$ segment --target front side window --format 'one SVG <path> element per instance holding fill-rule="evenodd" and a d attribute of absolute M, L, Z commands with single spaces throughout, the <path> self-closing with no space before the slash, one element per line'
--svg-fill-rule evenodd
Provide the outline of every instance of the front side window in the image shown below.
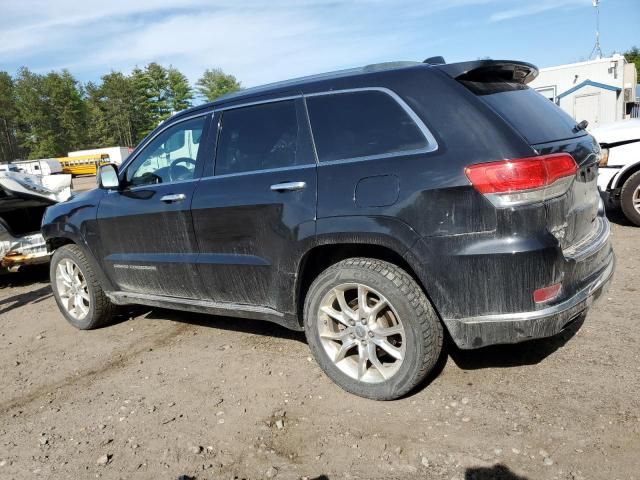
<path fill-rule="evenodd" d="M 405 109 L 393 98 L 385 92 L 372 90 L 361 91 L 326 94 L 307 97 L 307 105 L 318 156 L 321 162 L 347 159 L 421 150 L 427 148 L 427 139 Z"/>
<path fill-rule="evenodd" d="M 167 183 L 184 180 L 188 180 L 194 178 L 197 155 L 206 117 L 202 116 L 176 124 L 168 128 L 152 140 L 140 153 L 128 168 L 126 177 L 128 185 L 133 186 Z"/>
<path fill-rule="evenodd" d="M 299 137 L 297 112 L 294 99 L 237 108 L 224 111 L 221 120 L 215 166 L 215 175 L 220 175 L 295 166 L 306 162 L 304 157 L 299 154 Z"/>

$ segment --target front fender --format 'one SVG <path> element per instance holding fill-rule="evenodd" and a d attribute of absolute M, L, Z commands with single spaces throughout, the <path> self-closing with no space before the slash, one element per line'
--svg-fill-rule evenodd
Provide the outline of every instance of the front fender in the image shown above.
<path fill-rule="evenodd" d="M 78 195 L 65 202 L 53 205 L 46 210 L 41 227 L 41 232 L 47 243 L 49 251 L 55 250 L 60 244 L 73 243 L 81 248 L 105 291 L 111 291 L 115 290 L 113 283 L 105 273 L 99 261 L 100 243 L 96 221 L 98 206 L 105 191 L 96 189 Z"/>

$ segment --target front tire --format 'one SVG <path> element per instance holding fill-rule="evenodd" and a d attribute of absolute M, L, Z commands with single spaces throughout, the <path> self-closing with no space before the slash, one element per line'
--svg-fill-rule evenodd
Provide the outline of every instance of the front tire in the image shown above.
<path fill-rule="evenodd" d="M 620 197 L 620 203 L 622 211 L 627 219 L 636 226 L 640 226 L 640 171 L 635 173 L 626 180 L 621 190 Z"/>
<path fill-rule="evenodd" d="M 55 300 L 61 312 L 70 324 L 79 329 L 86 330 L 98 328 L 107 324 L 112 320 L 115 308 L 104 292 L 82 249 L 76 245 L 70 244 L 57 248 L 52 257 L 50 267 L 50 278 Z"/>
<path fill-rule="evenodd" d="M 436 313 L 422 290 L 410 275 L 396 265 L 380 260 L 365 258 L 352 258 L 337 263 L 321 273 L 310 286 L 305 302 L 304 313 L 304 327 L 309 346 L 318 364 L 333 381 L 346 391 L 364 397 L 377 400 L 392 400 L 407 394 L 425 379 L 436 363 L 442 350 L 443 330 Z"/>

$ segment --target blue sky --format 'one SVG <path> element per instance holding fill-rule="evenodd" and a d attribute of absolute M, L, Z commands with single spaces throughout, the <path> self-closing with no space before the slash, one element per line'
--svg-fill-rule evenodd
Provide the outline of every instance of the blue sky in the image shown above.
<path fill-rule="evenodd" d="M 133 67 L 154 61 L 178 67 L 194 82 L 205 68 L 221 67 L 248 86 L 319 72 L 391 60 L 422 60 L 428 56 L 443 55 L 449 62 L 488 57 L 526 60 L 543 67 L 587 59 L 594 43 L 595 15 L 590 0 L 327 0 L 185 0 L 178 2 L 156 0 L 0 0 L 0 69 L 13 73 L 22 65 L 39 72 L 67 68 L 81 81 L 95 80 L 111 70 L 130 71 Z M 640 46 L 640 0 L 601 0 L 601 42 L 605 54 L 623 51 L 634 45 Z"/>

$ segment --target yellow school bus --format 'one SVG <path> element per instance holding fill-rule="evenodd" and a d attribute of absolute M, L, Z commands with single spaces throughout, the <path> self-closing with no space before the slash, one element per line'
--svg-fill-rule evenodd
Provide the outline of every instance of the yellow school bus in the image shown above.
<path fill-rule="evenodd" d="M 65 157 L 57 158 L 62 168 L 62 173 L 70 174 L 74 176 L 81 175 L 96 175 L 98 166 L 110 163 L 109 154 L 95 154 L 93 155 L 89 155 L 70 157 Z"/>

